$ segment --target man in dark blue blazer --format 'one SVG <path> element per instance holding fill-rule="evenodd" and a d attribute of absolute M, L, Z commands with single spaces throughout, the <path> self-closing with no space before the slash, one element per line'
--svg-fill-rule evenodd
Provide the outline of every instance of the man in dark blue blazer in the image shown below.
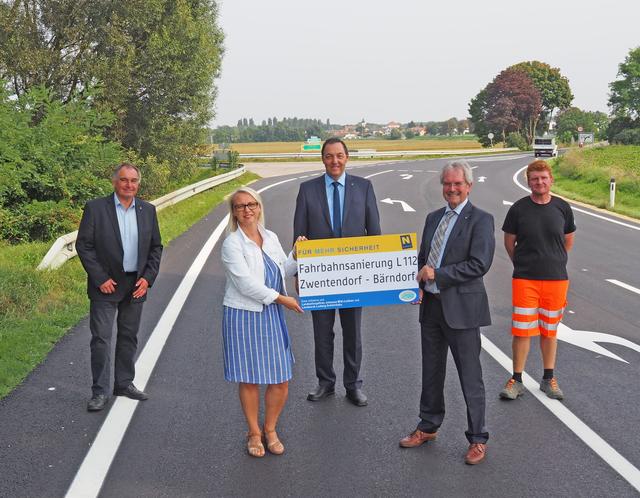
<path fill-rule="evenodd" d="M 479 327 L 491 324 L 488 300 L 483 280 L 492 263 L 495 246 L 494 221 L 492 216 L 472 205 L 468 198 L 473 182 L 472 170 L 465 161 L 454 161 L 444 166 L 440 177 L 446 206 L 429 214 L 426 218 L 419 255 L 420 315 L 422 350 L 422 393 L 420 403 L 420 421 L 415 431 L 400 441 L 400 447 L 415 447 L 436 438 L 436 433 L 443 421 L 445 412 L 444 393 L 447 354 L 449 347 L 456 365 L 467 408 L 468 429 L 465 433 L 470 444 L 464 460 L 468 464 L 478 464 L 485 458 L 488 435 L 485 425 L 485 392 L 480 361 L 481 340 Z"/>
<path fill-rule="evenodd" d="M 101 411 L 108 402 L 110 394 L 111 342 L 113 323 L 117 312 L 117 332 L 114 367 L 114 394 L 144 401 L 149 396 L 134 386 L 135 366 L 134 362 L 137 349 L 137 336 L 143 304 L 146 299 L 147 289 L 152 286 L 158 274 L 162 250 L 161 240 L 155 206 L 136 197 L 139 188 L 140 172 L 133 164 L 123 163 L 117 167 L 112 178 L 114 194 L 90 201 L 85 206 L 76 241 L 76 250 L 87 275 L 87 289 L 90 302 L 92 397 L 87 406 L 88 411 Z"/>
<path fill-rule="evenodd" d="M 348 160 L 348 150 L 344 142 L 337 138 L 329 138 L 323 145 L 321 153 L 326 172 L 322 176 L 302 183 L 297 198 L 294 219 L 294 241 L 301 235 L 311 240 L 338 237 L 352 237 L 370 235 L 381 235 L 380 222 L 376 199 L 372 184 L 369 180 L 348 174 L 344 171 Z M 339 313 L 343 336 L 343 347 L 344 369 L 343 380 L 348 399 L 357 406 L 366 406 L 367 399 L 361 388 L 362 380 L 359 375 L 362 355 L 361 338 L 361 318 L 362 308 L 340 308 Z M 314 335 L 316 374 L 318 378 L 318 387 L 307 396 L 309 401 L 318 401 L 335 393 L 336 376 L 333 366 L 335 309 L 312 311 Z"/>

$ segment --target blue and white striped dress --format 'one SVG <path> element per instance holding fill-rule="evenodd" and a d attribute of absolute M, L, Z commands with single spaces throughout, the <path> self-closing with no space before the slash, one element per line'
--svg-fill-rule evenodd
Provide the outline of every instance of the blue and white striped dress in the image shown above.
<path fill-rule="evenodd" d="M 291 350 L 288 332 L 284 317 L 284 311 L 282 306 L 274 302 L 265 306 L 261 313 L 224 306 L 223 319 L 224 375 L 226 381 L 259 384 L 278 384 L 289 380 L 292 376 L 292 366 L 294 359 Z M 263 252 L 265 271 L 265 285 L 282 293 L 283 289 L 281 273 L 277 265 Z"/>

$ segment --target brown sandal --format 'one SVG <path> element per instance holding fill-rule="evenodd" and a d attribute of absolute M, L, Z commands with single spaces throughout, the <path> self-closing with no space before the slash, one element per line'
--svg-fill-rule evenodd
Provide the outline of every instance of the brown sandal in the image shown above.
<path fill-rule="evenodd" d="M 255 434 L 247 433 L 247 451 L 250 456 L 258 458 L 264 457 L 265 453 L 265 449 L 262 442 L 262 433 Z"/>
<path fill-rule="evenodd" d="M 275 455 L 282 455 L 285 450 L 284 446 L 279 439 L 275 430 L 271 431 L 267 431 L 266 429 L 263 429 L 264 439 L 267 446 L 268 451 Z M 275 440 L 269 441 L 270 438 L 266 434 L 275 434 Z"/>

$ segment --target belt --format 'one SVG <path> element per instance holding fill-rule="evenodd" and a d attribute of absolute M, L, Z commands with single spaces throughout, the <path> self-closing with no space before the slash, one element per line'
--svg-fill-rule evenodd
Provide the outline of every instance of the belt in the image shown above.
<path fill-rule="evenodd" d="M 435 293 L 426 292 L 424 293 L 426 297 L 430 297 L 435 299 L 439 301 L 441 301 L 441 297 L 440 293 L 435 294 Z"/>
<path fill-rule="evenodd" d="M 125 275 L 128 276 L 137 276 L 137 271 L 132 271 L 134 272 L 125 272 Z"/>

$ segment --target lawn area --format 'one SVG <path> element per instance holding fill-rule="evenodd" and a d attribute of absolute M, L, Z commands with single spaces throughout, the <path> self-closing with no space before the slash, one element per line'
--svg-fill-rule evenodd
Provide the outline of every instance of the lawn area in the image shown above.
<path fill-rule="evenodd" d="M 427 150 L 448 150 L 471 149 L 481 149 L 481 145 L 474 136 L 465 136 L 458 138 L 444 138 L 440 137 L 424 138 L 417 138 L 405 140 L 387 140 L 383 139 L 375 140 L 366 139 L 345 141 L 349 150 L 368 149 L 374 149 L 378 151 Z M 261 153 L 290 153 L 301 152 L 302 142 L 255 142 L 253 143 L 235 143 L 229 144 L 230 148 L 242 154 Z"/>
<path fill-rule="evenodd" d="M 86 296 L 86 275 L 78 259 L 74 258 L 57 270 L 39 272 L 35 269 L 52 243 L 37 242 L 12 246 L 0 242 L 0 398 L 5 396 L 29 374 L 46 356 L 56 342 L 88 312 L 88 300 Z M 162 210 L 159 214 L 159 221 L 163 242 L 165 246 L 218 205 L 229 192 L 258 178 L 254 173 L 246 173 L 240 177 Z"/>
<path fill-rule="evenodd" d="M 586 149 L 573 149 L 552 162 L 555 180 L 554 191 L 561 195 L 602 208 L 609 208 L 609 182 L 612 177 L 616 180 L 616 195 L 615 206 L 612 211 L 640 219 L 640 146 L 613 145 Z"/>

